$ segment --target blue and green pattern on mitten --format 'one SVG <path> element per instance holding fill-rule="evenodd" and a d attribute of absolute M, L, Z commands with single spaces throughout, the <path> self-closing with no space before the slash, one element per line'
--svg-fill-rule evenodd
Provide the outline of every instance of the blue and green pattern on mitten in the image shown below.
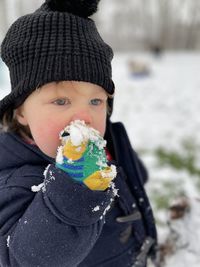
<path fill-rule="evenodd" d="M 61 135 L 62 145 L 59 149 L 56 161 L 56 166 L 64 171 L 69 174 L 72 178 L 78 182 L 83 183 L 92 190 L 104 190 L 108 188 L 111 182 L 116 176 L 116 169 L 114 165 L 108 166 L 104 147 L 106 143 L 97 131 L 90 127 L 86 126 L 84 122 L 80 121 L 75 121 L 65 128 Z M 66 137 L 66 132 L 69 134 Z"/>

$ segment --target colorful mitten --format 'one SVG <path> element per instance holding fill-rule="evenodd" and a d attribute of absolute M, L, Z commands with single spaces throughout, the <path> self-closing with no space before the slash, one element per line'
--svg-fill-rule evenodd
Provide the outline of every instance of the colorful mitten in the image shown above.
<path fill-rule="evenodd" d="M 60 137 L 62 142 L 62 146 L 58 150 L 56 161 L 56 166 L 61 169 L 68 173 L 73 179 L 81 183 L 83 183 L 92 190 L 105 190 L 109 187 L 111 182 L 116 176 L 116 168 L 114 165 L 108 166 L 107 163 L 105 149 L 106 141 L 100 136 L 99 132 L 92 128 L 87 126 L 84 121 L 77 120 L 73 122 L 68 126 L 61 132 Z"/>

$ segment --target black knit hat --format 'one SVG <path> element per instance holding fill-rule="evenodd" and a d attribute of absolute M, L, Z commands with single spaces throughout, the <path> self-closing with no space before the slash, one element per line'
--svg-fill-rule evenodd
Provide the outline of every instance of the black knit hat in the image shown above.
<path fill-rule="evenodd" d="M 20 17 L 10 28 L 1 46 L 1 57 L 8 67 L 10 72 L 11 87 L 12 92 L 0 101 L 0 122 L 4 114 L 7 109 L 14 109 L 21 105 L 28 96 L 37 88 L 47 83 L 55 81 L 81 81 L 90 82 L 101 86 L 110 94 L 114 94 L 114 86 L 111 76 L 111 62 L 113 55 L 112 49 L 103 41 L 98 32 L 94 22 L 88 17 L 96 11 L 99 0 L 46 0 L 44 4 L 37 10 L 33 13 Z"/>

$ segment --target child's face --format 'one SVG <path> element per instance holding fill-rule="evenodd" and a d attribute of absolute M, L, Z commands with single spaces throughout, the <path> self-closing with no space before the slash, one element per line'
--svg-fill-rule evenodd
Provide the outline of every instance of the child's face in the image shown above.
<path fill-rule="evenodd" d="M 107 102 L 107 96 L 105 90 L 99 86 L 91 83 L 70 81 L 63 81 L 58 83 L 54 82 L 46 84 L 39 90 L 34 91 L 16 111 L 17 118 L 20 124 L 29 126 L 29 127 L 34 140 L 38 147 L 47 155 L 54 158 L 56 158 L 57 148 L 60 144 L 59 135 L 60 131 L 72 121 L 77 120 L 84 120 L 86 124 L 98 130 L 102 136 L 104 135 L 106 126 Z"/>

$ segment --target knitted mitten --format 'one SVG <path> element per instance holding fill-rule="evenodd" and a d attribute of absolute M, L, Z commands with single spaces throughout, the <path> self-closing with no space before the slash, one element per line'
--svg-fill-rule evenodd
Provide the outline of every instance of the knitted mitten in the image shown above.
<path fill-rule="evenodd" d="M 92 190 L 105 190 L 109 187 L 111 182 L 116 176 L 116 168 L 114 165 L 108 166 L 106 156 L 105 149 L 106 141 L 100 136 L 99 132 L 92 128 L 87 126 L 83 121 L 77 121 L 79 120 L 73 122 L 62 131 L 60 135 L 62 146 L 58 150 L 56 161 L 56 166 L 61 169 L 68 173 L 73 179 L 81 183 L 83 183 Z"/>

